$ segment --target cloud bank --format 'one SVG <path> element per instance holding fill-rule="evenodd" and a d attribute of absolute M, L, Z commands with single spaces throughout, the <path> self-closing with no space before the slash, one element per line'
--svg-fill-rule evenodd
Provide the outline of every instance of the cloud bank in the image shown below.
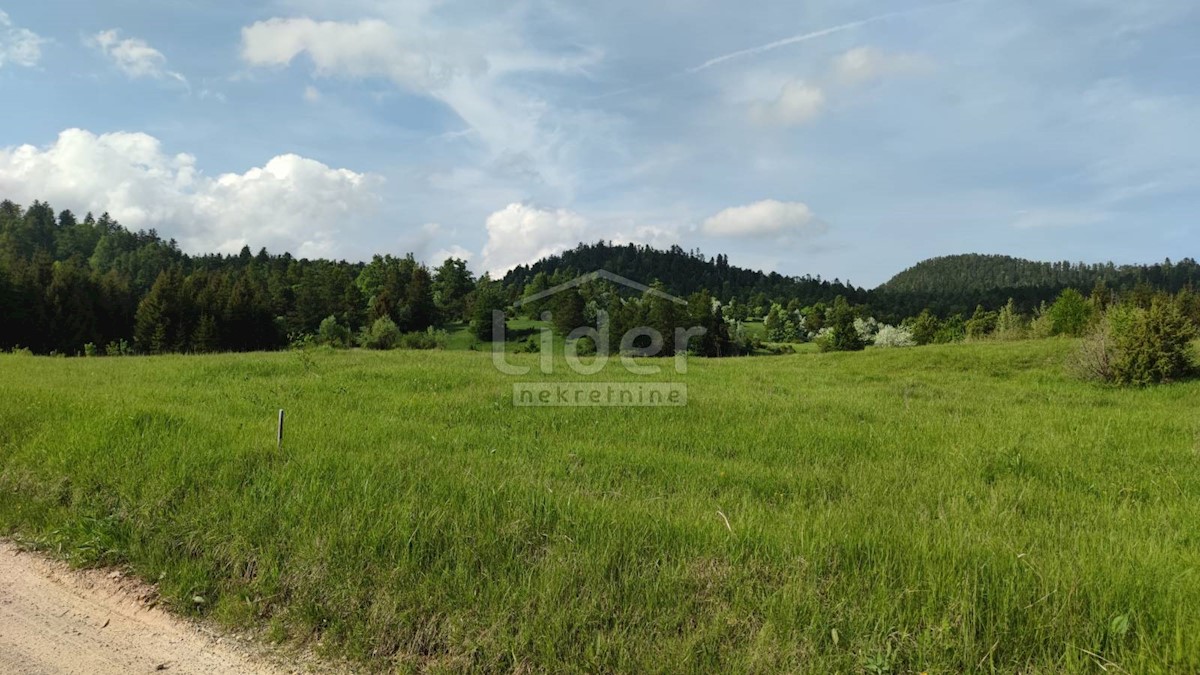
<path fill-rule="evenodd" d="M 107 212 L 131 229 L 156 228 L 165 236 L 177 238 L 186 251 L 234 253 L 245 245 L 308 256 L 333 255 L 338 237 L 374 212 L 379 200 L 373 189 L 379 179 L 345 169 L 333 169 L 319 162 L 292 154 L 276 156 L 260 167 L 210 178 L 198 171 L 192 154 L 166 154 L 157 139 L 146 134 L 120 132 L 97 135 L 82 129 L 64 130 L 53 144 L 41 148 L 30 145 L 0 149 L 0 195 L 25 203 L 38 199 L 77 211 Z"/>

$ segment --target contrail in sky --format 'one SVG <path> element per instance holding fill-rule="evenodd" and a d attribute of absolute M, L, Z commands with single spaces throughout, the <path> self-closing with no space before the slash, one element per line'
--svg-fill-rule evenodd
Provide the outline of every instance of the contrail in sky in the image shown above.
<path fill-rule="evenodd" d="M 755 47 L 737 51 L 710 59 L 699 65 L 688 69 L 684 72 L 690 74 L 697 73 L 725 62 L 749 56 L 753 56 L 786 46 L 803 42 L 894 18 L 913 14 L 962 3 L 968 0 L 955 0 L 946 2 L 899 11 L 890 12 L 812 32 L 793 36 Z"/>
<path fill-rule="evenodd" d="M 973 0 L 953 0 L 899 11 L 894 11 L 831 27 L 782 39 L 762 45 L 733 52 L 710 59 L 699 65 L 655 80 L 627 87 L 594 97 L 594 99 L 603 99 L 649 88 L 677 78 L 701 72 L 726 62 L 771 51 L 779 48 L 846 31 L 891 19 L 964 3 Z"/>

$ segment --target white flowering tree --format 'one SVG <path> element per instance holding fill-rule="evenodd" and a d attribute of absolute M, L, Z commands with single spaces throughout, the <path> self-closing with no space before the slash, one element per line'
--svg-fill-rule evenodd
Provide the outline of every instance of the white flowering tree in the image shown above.
<path fill-rule="evenodd" d="M 911 347 L 916 346 L 916 342 L 911 331 L 907 328 L 885 325 L 879 328 L 874 338 L 874 342 L 875 346 L 888 348 L 901 347 Z"/>
<path fill-rule="evenodd" d="M 854 327 L 860 338 L 863 342 L 869 344 L 873 342 L 882 326 L 877 320 L 871 317 L 864 318 L 856 318 L 854 321 Z"/>

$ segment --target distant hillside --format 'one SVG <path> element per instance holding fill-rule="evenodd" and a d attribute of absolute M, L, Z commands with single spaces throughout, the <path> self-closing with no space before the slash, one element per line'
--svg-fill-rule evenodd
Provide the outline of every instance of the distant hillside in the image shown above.
<path fill-rule="evenodd" d="M 964 291 L 985 291 L 1000 288 L 1016 288 L 1062 286 L 1092 287 L 1099 279 L 1114 283 L 1126 268 L 1119 268 L 1112 263 L 1092 264 L 1061 262 L 1039 262 L 1001 255 L 963 254 L 933 258 L 923 261 L 903 271 L 881 286 L 886 290 L 901 292 L 927 293 L 947 290 Z"/>
<path fill-rule="evenodd" d="M 1186 258 L 1175 264 L 1169 260 L 1153 265 L 1116 265 L 1112 262 L 1092 264 L 1064 262 L 1040 262 L 1001 255 L 962 254 L 928 259 L 901 272 L 871 293 L 871 305 L 883 309 L 887 315 L 904 316 L 911 315 L 927 307 L 940 314 L 970 313 L 977 304 L 994 309 L 1012 297 L 1025 312 L 1031 310 L 1041 302 L 1053 300 L 1063 289 L 1070 287 L 1088 293 L 1101 282 L 1112 291 L 1129 290 L 1141 285 L 1174 293 L 1185 287 L 1200 285 L 1200 267 L 1194 259 Z"/>
<path fill-rule="evenodd" d="M 796 299 L 805 305 L 832 300 L 840 294 L 855 302 L 865 302 L 869 292 L 843 283 L 836 279 L 832 281 L 810 276 L 788 277 L 775 272 L 768 273 L 731 266 L 726 255 L 707 257 L 699 251 L 685 251 L 677 245 L 665 250 L 633 244 L 621 245 L 600 242 L 593 244 L 582 244 L 559 255 L 550 256 L 528 266 L 517 267 L 504 277 L 505 286 L 524 288 L 539 272 L 551 276 L 560 271 L 583 273 L 603 269 L 642 283 L 661 281 L 669 292 L 683 296 L 705 289 L 721 300 L 735 299 L 753 304 L 754 297 L 762 296 L 768 299 Z"/>

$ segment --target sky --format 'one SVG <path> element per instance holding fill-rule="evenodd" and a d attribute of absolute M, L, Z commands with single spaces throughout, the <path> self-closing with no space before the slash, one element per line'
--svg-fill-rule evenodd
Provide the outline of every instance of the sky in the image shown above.
<path fill-rule="evenodd" d="M 467 259 L 473 271 L 496 274 L 586 241 L 610 240 L 727 254 L 734 265 L 875 286 L 924 258 L 966 252 L 1010 254 L 1040 260 L 1146 262 L 1197 256 L 1200 238 L 1200 6 L 1193 0 L 758 1 L 362 0 L 88 0 L 0 1 L 0 198 L 111 215 L 132 229 L 154 228 L 189 252 L 257 250 L 353 260 L 410 252 L 433 265 L 450 255 Z"/>

